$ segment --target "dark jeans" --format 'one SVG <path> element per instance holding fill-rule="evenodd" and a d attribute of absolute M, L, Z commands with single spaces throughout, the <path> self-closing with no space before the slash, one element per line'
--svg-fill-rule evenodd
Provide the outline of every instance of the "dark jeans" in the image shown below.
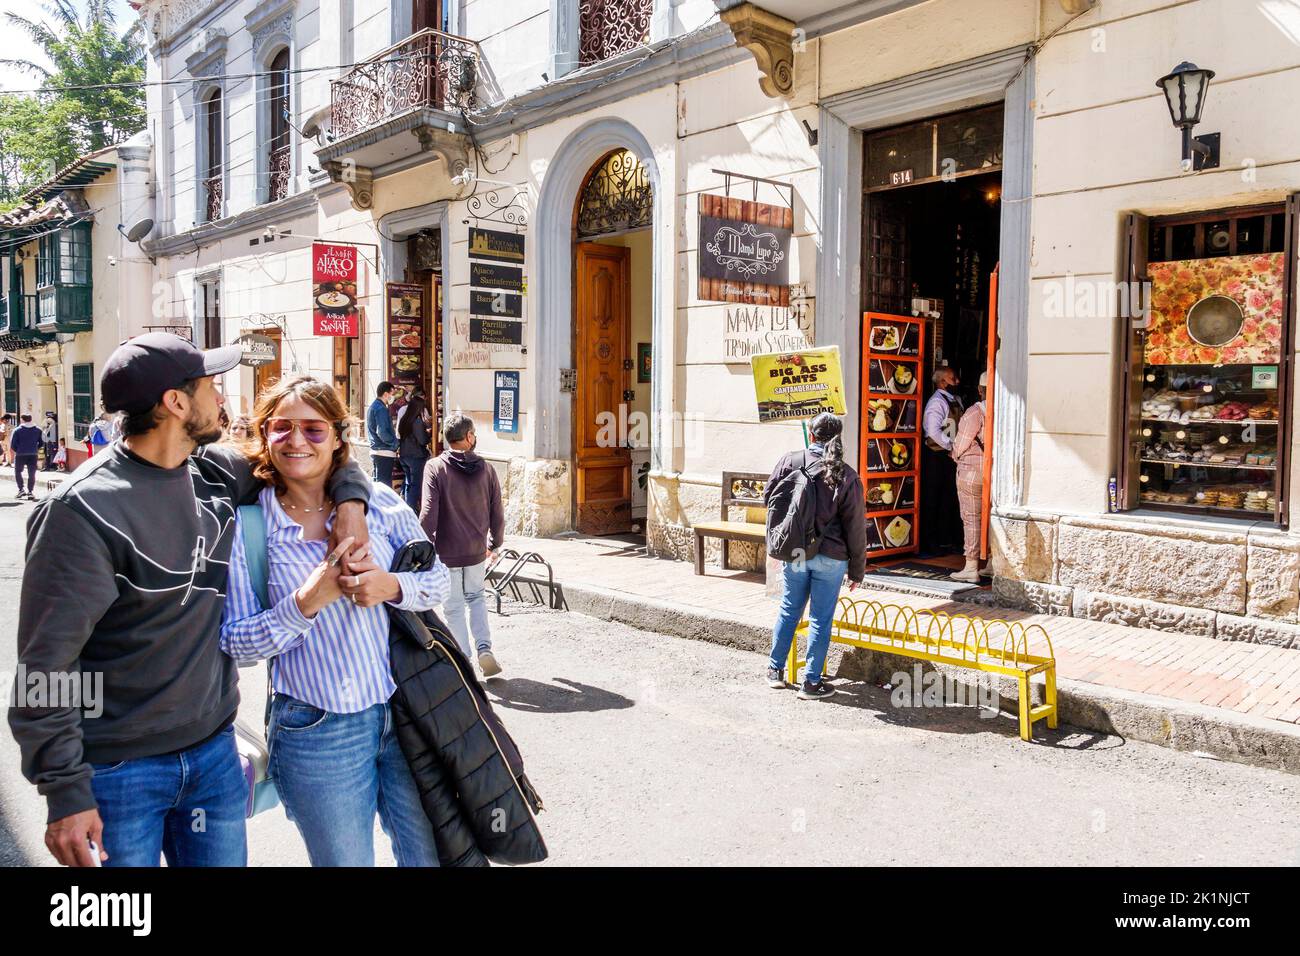
<path fill-rule="evenodd" d="M 15 472 L 15 478 L 19 493 L 24 493 L 23 476 L 23 471 L 26 470 L 28 476 L 27 491 L 34 493 L 35 489 L 35 478 L 37 467 L 37 454 L 20 454 L 15 456 L 14 466 Z"/>
<path fill-rule="evenodd" d="M 939 452 L 926 447 L 922 464 L 922 508 L 920 524 L 921 554 L 957 553 L 962 550 L 964 538 L 956 492 L 956 464 L 947 451 Z"/>
<path fill-rule="evenodd" d="M 418 516 L 420 512 L 422 501 L 422 489 L 425 469 L 429 455 L 416 457 L 402 456 L 400 462 L 404 479 L 403 490 L 403 496 L 407 504 Z"/>
<path fill-rule="evenodd" d="M 158 866 L 162 855 L 170 866 L 246 866 L 247 857 L 245 826 L 247 787 L 236 747 L 233 727 L 228 727 L 208 741 L 172 754 L 127 760 L 114 764 L 90 764 L 94 772 L 91 783 L 103 825 L 103 847 L 110 857 L 105 866 Z"/>
<path fill-rule="evenodd" d="M 45 465 L 44 470 L 48 471 L 57 470 L 54 462 L 54 458 L 58 450 L 58 446 L 57 442 L 44 442 L 45 458 Z"/>
<path fill-rule="evenodd" d="M 397 459 L 393 457 L 382 456 L 372 454 L 373 472 L 374 481 L 382 483 L 392 488 L 394 469 Z"/>

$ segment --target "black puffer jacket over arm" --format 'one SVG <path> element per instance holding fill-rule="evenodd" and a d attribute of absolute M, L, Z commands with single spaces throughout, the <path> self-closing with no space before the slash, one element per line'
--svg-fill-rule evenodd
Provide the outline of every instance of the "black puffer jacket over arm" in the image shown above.
<path fill-rule="evenodd" d="M 545 859 L 548 853 L 534 815 L 543 807 L 526 776 L 519 751 L 494 711 L 484 689 L 444 623 L 434 612 L 404 612 L 389 605 L 391 669 L 397 689 L 391 701 L 397 736 L 419 790 L 423 808 L 433 824 L 440 862 L 448 866 L 534 863 Z M 434 561 L 434 545 L 421 540 L 405 545 L 394 558 L 392 572 L 426 570 Z"/>

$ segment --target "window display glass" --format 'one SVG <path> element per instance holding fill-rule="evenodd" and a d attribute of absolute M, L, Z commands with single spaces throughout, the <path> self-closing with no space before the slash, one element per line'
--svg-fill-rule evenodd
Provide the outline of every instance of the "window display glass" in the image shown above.
<path fill-rule="evenodd" d="M 1234 516 L 1258 515 L 1273 518 L 1277 513 L 1282 425 L 1279 367 L 1282 360 L 1284 297 L 1284 254 L 1277 252 L 1155 262 L 1149 264 L 1151 320 L 1143 338 L 1143 364 L 1139 498 L 1142 506 L 1175 506 Z"/>

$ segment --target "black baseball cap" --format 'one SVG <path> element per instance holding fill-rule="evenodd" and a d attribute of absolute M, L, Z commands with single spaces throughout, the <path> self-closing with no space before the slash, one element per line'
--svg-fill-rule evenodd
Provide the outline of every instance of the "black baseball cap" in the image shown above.
<path fill-rule="evenodd" d="M 119 345 L 107 360 L 101 379 L 102 406 L 109 412 L 123 411 L 133 414 L 144 412 L 154 407 L 167 390 L 177 388 L 191 379 L 217 375 L 235 368 L 242 358 L 242 346 L 230 345 L 204 351 L 197 348 L 187 340 L 170 333 L 157 332 L 140 335 Z"/>

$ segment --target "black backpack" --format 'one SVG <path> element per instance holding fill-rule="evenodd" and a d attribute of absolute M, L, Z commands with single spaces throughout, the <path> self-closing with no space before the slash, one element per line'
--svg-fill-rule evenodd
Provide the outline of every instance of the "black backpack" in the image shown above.
<path fill-rule="evenodd" d="M 766 542 L 767 555 L 779 560 L 789 562 L 809 559 L 817 555 L 823 530 L 816 525 L 817 491 L 815 486 L 825 467 L 817 458 L 810 461 L 806 455 L 804 464 L 788 472 L 769 487 L 767 493 Z"/>

